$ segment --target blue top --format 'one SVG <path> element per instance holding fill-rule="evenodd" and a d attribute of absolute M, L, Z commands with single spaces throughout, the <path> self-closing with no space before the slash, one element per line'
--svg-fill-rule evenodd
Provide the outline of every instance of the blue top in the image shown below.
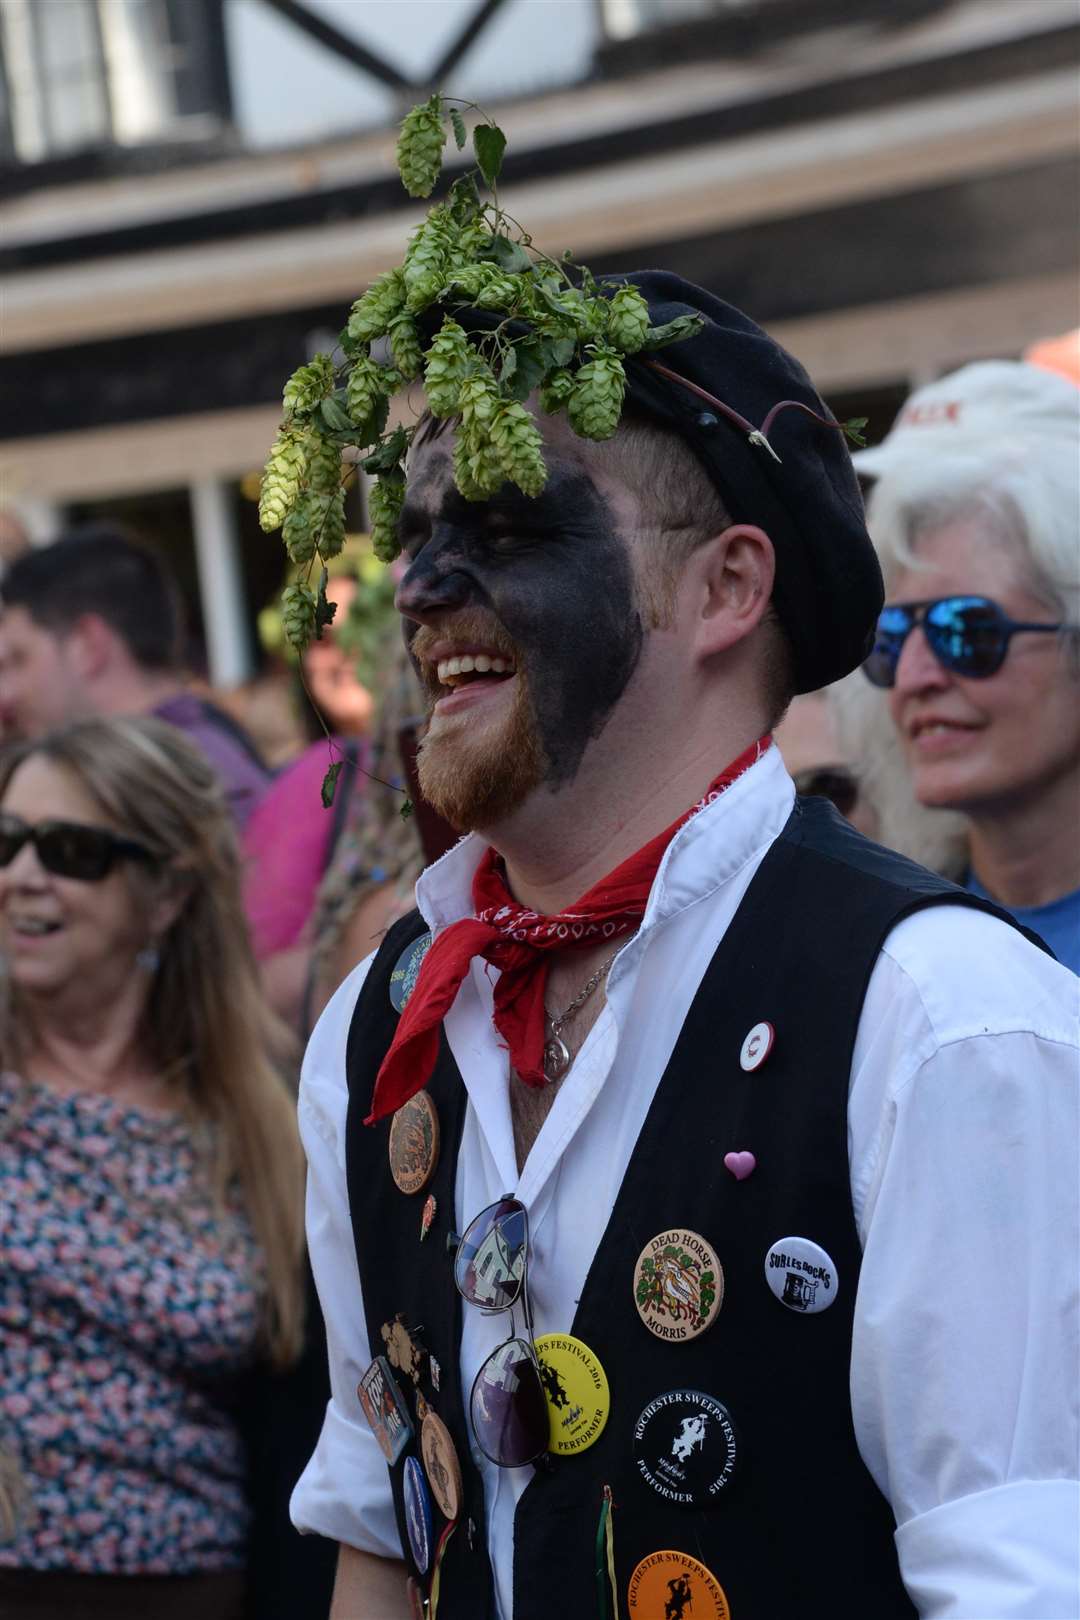
<path fill-rule="evenodd" d="M 1050 947 L 1059 961 L 1076 974 L 1080 974 L 1080 888 L 1044 905 L 1031 907 L 1005 907 L 1019 923 L 1035 931 Z M 974 874 L 968 872 L 965 884 L 967 890 L 978 897 L 1003 904 L 981 886 Z"/>

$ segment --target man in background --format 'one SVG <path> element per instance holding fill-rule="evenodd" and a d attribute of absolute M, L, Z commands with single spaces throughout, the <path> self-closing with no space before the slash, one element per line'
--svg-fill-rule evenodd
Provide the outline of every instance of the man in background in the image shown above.
<path fill-rule="evenodd" d="M 185 731 L 203 750 L 221 780 L 238 827 L 242 827 L 268 785 L 271 776 L 250 739 L 232 718 L 186 688 L 181 670 L 181 611 L 177 588 L 153 552 L 109 525 L 88 525 L 70 530 L 50 545 L 25 552 L 12 563 L 3 579 L 0 618 L 0 718 L 5 736 L 36 737 L 53 728 L 88 717 L 139 713 L 155 715 Z"/>

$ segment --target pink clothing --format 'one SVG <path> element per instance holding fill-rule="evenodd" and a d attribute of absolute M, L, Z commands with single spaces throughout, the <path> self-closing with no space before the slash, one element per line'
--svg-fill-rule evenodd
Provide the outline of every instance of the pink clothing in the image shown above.
<path fill-rule="evenodd" d="M 244 900 L 256 957 L 262 960 L 299 942 L 312 909 L 319 884 L 328 861 L 332 836 L 338 819 L 333 809 L 323 807 L 320 789 L 332 756 L 325 738 L 313 744 L 275 779 L 247 821 L 241 841 L 245 863 Z M 350 778 L 359 767 L 346 763 L 339 775 L 335 805 L 354 787 Z M 342 756 L 339 744 L 332 757 Z M 361 762 L 367 756 L 360 744 Z"/>

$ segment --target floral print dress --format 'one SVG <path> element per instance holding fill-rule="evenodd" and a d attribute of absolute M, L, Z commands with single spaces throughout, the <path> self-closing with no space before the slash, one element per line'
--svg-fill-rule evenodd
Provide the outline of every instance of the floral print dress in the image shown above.
<path fill-rule="evenodd" d="M 223 1215 L 214 1209 L 205 1173 L 209 1131 L 178 1116 L 142 1111 L 90 1092 L 65 1095 L 6 1073 L 0 1076 L 0 1566 L 124 1575 L 211 1573 L 242 1568 L 248 1527 L 243 1445 L 229 1408 L 254 1360 L 265 1276 L 250 1224 L 235 1203 Z"/>

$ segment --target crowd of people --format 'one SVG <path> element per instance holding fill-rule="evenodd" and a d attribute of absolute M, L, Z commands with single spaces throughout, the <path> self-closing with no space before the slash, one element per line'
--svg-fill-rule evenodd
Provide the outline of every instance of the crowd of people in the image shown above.
<path fill-rule="evenodd" d="M 978 362 L 917 391 L 882 442 L 849 458 L 840 434 L 789 411 L 770 430 L 776 473 L 702 398 L 762 421 L 782 397 L 829 416 L 798 366 L 739 312 L 675 276 L 634 276 L 655 321 L 704 314 L 673 379 L 637 391 L 608 445 L 586 445 L 553 419 L 543 430 L 554 490 L 534 498 L 544 544 L 501 545 L 452 496 L 448 439 L 422 433 L 413 452 L 397 602 L 405 629 L 369 693 L 330 632 L 305 655 L 304 678 L 330 734 L 272 769 L 241 720 L 184 670 L 181 599 L 158 554 L 134 537 L 97 523 L 16 555 L 0 586 L 0 1615 L 223 1620 L 516 1617 L 668 1612 L 633 1604 L 655 1553 L 667 1593 L 760 1620 L 805 1611 L 807 1560 L 773 1555 L 780 1522 L 808 1546 L 839 1545 L 841 1613 L 1060 1620 L 1076 1615 L 1074 1235 L 1080 879 L 1080 387 L 1033 360 Z M 571 1368 L 578 1354 L 605 1397 L 572 1465 L 529 1467 L 549 1450 L 546 1396 Z M 648 1295 L 649 1244 L 673 1240 L 685 1296 Z M 405 1190 L 390 1125 L 434 1119 Z M 501 1255 L 499 1308 L 447 1248 Z M 664 1474 L 668 1403 L 698 1461 Z M 598 1522 L 607 1532 L 613 1595 L 596 1599 Z M 346 764 L 333 807 L 319 801 L 330 747 Z M 362 1397 L 376 1367 L 388 1408 L 369 1426 Z M 391 1407 L 416 1439 L 403 1467 L 387 1426 Z M 483 508 L 509 534 L 517 512 L 496 495 Z M 720 1300 L 701 1304 L 702 1253 Z M 333 584 L 342 617 L 360 582 Z"/>

